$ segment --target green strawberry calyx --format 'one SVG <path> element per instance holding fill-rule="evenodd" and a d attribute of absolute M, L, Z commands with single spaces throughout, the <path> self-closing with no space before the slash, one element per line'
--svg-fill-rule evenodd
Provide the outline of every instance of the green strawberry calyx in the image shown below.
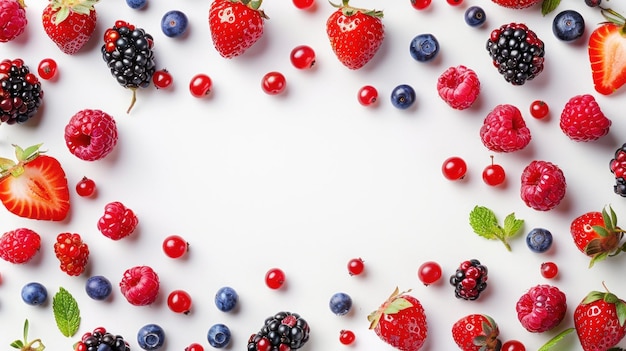
<path fill-rule="evenodd" d="M 616 11 L 609 8 L 600 7 L 601 13 L 606 20 L 604 23 L 609 23 L 614 24 L 620 26 L 620 33 L 622 36 L 626 36 L 626 17 L 625 17 Z"/>
<path fill-rule="evenodd" d="M 589 267 L 591 267 L 597 262 L 618 254 L 623 251 L 626 251 L 626 244 L 619 247 L 625 231 L 617 226 L 617 217 L 615 211 L 609 206 L 608 206 L 602 210 L 603 225 L 592 226 L 593 231 L 598 234 L 599 238 L 592 239 L 586 246 L 584 250 L 586 255 L 592 257 Z"/>
<path fill-rule="evenodd" d="M 354 7 L 349 5 L 349 0 L 342 0 L 342 4 L 336 4 L 330 1 L 329 2 L 332 6 L 336 8 L 341 10 L 344 16 L 350 16 L 354 15 L 358 13 L 362 13 L 362 14 L 378 18 L 383 18 L 383 11 L 379 10 L 373 10 Z"/>
<path fill-rule="evenodd" d="M 494 319 L 487 315 L 483 315 L 486 320 L 482 322 L 482 333 L 474 338 L 472 341 L 475 346 L 480 346 L 479 351 L 488 351 L 499 350 L 500 343 L 498 339 L 499 334 L 499 330 L 497 325 Z"/>
<path fill-rule="evenodd" d="M 266 19 L 270 18 L 265 14 L 263 10 L 260 9 L 263 0 L 229 0 L 230 2 L 235 3 L 239 3 L 244 5 L 253 10 L 258 12 L 262 18 Z"/>
<path fill-rule="evenodd" d="M 614 294 L 609 291 L 605 286 L 606 291 L 592 291 L 585 297 L 581 303 L 583 305 L 589 304 L 601 300 L 608 304 L 615 306 L 617 316 L 620 326 L 624 326 L 626 322 L 626 302 L 618 297 Z"/>
<path fill-rule="evenodd" d="M 401 296 L 411 291 L 410 290 L 402 292 L 400 292 L 397 286 L 394 291 L 390 296 L 379 308 L 379 309 L 369 314 L 367 318 L 370 323 L 369 329 L 374 329 L 379 322 L 382 316 L 385 315 L 395 314 L 403 310 L 414 306 L 412 303 L 406 299 Z"/>
<path fill-rule="evenodd" d="M 21 351 L 43 351 L 45 348 L 44 344 L 42 343 L 40 339 L 36 339 L 28 342 L 28 335 L 29 323 L 27 318 L 24 323 L 23 334 L 23 340 L 15 340 L 9 345 Z"/>
<path fill-rule="evenodd" d="M 38 157 L 41 153 L 45 152 L 40 150 L 41 144 L 38 144 L 31 146 L 24 149 L 16 145 L 12 145 L 15 147 L 15 155 L 18 163 L 10 159 L 0 157 L 0 180 L 10 175 L 14 177 L 20 176 L 24 171 L 24 165 Z"/>
<path fill-rule="evenodd" d="M 90 15 L 91 11 L 95 10 L 94 5 L 100 0 L 51 0 L 49 5 L 55 14 L 53 20 L 53 24 L 57 25 L 67 19 L 71 13 L 75 13 L 88 16 Z"/>

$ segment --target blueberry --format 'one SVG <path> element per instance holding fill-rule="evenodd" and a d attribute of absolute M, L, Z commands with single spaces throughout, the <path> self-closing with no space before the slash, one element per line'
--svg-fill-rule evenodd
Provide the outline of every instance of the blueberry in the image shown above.
<path fill-rule="evenodd" d="M 156 350 L 162 347 L 165 341 L 165 333 L 163 329 L 159 325 L 155 324 L 146 324 L 138 331 L 137 336 L 137 340 L 138 344 L 142 349 L 147 350 Z"/>
<path fill-rule="evenodd" d="M 470 6 L 465 12 L 464 19 L 467 24 L 472 27 L 478 27 L 485 23 L 486 19 L 486 15 L 484 10 L 478 6 Z"/>
<path fill-rule="evenodd" d="M 553 239 L 551 232 L 546 229 L 542 228 L 534 228 L 527 234 L 526 241 L 527 245 L 531 251 L 539 253 L 543 253 L 549 249 L 552 243 Z"/>
<path fill-rule="evenodd" d="M 573 10 L 564 10 L 556 15 L 553 21 L 552 28 L 554 34 L 559 40 L 566 41 L 572 41 L 578 39 L 584 34 L 585 26 L 584 20 L 581 14 Z"/>
<path fill-rule="evenodd" d="M 24 285 L 21 291 L 21 296 L 23 300 L 26 304 L 33 305 L 41 305 L 46 302 L 48 294 L 46 288 L 42 284 L 35 282 L 31 282 L 25 285 Z"/>
<path fill-rule="evenodd" d="M 221 287 L 217 292 L 215 296 L 215 303 L 218 309 L 223 312 L 229 312 L 235 308 L 238 301 L 238 294 L 233 288 L 229 287 Z"/>
<path fill-rule="evenodd" d="M 339 315 L 343 315 L 347 314 L 350 310 L 352 306 L 352 299 L 348 294 L 341 292 L 333 294 L 331 298 L 329 304 L 330 309 L 334 314 Z"/>
<path fill-rule="evenodd" d="M 131 8 L 134 9 L 140 9 L 144 8 L 147 4 L 147 0 L 126 0 L 127 5 Z"/>
<path fill-rule="evenodd" d="M 230 330 L 226 325 L 222 324 L 214 324 L 208 331 L 207 335 L 207 339 L 210 345 L 215 348 L 221 348 L 226 347 L 229 343 L 231 338 L 231 334 Z"/>
<path fill-rule="evenodd" d="M 86 292 L 89 297 L 95 300 L 105 300 L 111 294 L 112 290 L 112 285 L 110 281 L 106 277 L 102 276 L 93 276 L 87 279 L 85 287 Z"/>
<path fill-rule="evenodd" d="M 413 38 L 410 44 L 410 48 L 409 48 L 411 56 L 416 60 L 421 62 L 425 62 L 431 60 L 436 57 L 439 51 L 439 43 L 434 35 L 426 33 L 427 34 L 420 34 Z"/>
<path fill-rule="evenodd" d="M 181 11 L 176 10 L 172 10 L 167 12 L 162 18 L 161 23 L 161 28 L 164 34 L 169 37 L 177 37 L 181 35 L 186 31 L 188 24 L 188 19 L 186 15 Z"/>
<path fill-rule="evenodd" d="M 392 90 L 391 97 L 391 101 L 394 107 L 401 109 L 406 109 L 411 106 L 415 102 L 416 96 L 415 90 L 410 86 L 406 84 L 401 84 L 396 87 Z"/>

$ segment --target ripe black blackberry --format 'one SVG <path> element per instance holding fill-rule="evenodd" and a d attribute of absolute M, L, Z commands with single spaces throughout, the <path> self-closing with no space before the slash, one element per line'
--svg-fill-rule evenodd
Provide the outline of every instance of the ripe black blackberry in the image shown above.
<path fill-rule="evenodd" d="M 308 324 L 298 313 L 280 312 L 275 315 L 267 318 L 263 326 L 259 332 L 252 335 L 249 339 L 247 347 L 248 351 L 287 351 L 299 349 L 308 341 L 310 329 Z"/>
<path fill-rule="evenodd" d="M 473 259 L 462 262 L 456 270 L 455 274 L 450 277 L 450 284 L 455 286 L 455 296 L 458 298 L 468 300 L 476 300 L 479 296 L 481 292 L 485 290 L 487 286 L 488 272 L 487 267 L 481 264 L 479 260 L 475 259 Z"/>
<path fill-rule="evenodd" d="M 12 60 L 6 59 L 0 62 L 0 123 L 12 124 L 25 122 L 34 116 L 42 102 L 43 96 L 41 85 L 36 75 L 30 72 L 29 67 L 25 65 L 23 59 L 16 59 Z"/>
<path fill-rule="evenodd" d="M 544 43 L 537 37 L 535 33 L 524 24 L 518 23 L 508 23 L 492 31 L 489 39 L 486 44 L 486 48 L 492 59 L 494 65 L 506 81 L 514 85 L 523 85 L 526 81 L 534 79 L 543 70 L 544 64 Z"/>
<path fill-rule="evenodd" d="M 113 334 L 100 327 L 95 329 L 91 332 L 85 334 L 79 342 L 75 344 L 74 350 L 79 351 L 130 351 L 130 347 L 127 341 L 124 340 L 122 336 Z"/>
<path fill-rule="evenodd" d="M 619 148 L 615 151 L 614 157 L 609 164 L 610 170 L 614 175 L 615 179 L 614 192 L 622 197 L 626 197 L 626 143 Z"/>
<path fill-rule="evenodd" d="M 153 48 L 154 44 L 153 37 L 144 30 L 124 21 L 116 21 L 114 26 L 105 30 L 104 40 L 105 42 L 101 49 L 103 59 L 107 64 L 112 74 L 120 85 L 133 91 L 132 100 L 127 112 L 130 112 L 136 100 L 136 90 L 139 88 L 145 88 L 149 86 L 153 75 L 156 70 Z"/>

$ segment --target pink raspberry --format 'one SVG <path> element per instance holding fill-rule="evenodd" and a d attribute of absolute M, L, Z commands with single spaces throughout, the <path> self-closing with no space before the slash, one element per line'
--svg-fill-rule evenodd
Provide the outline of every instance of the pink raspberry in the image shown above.
<path fill-rule="evenodd" d="M 566 181 L 562 170 L 557 166 L 549 162 L 534 160 L 523 171 L 521 177 L 521 197 L 528 207 L 541 211 L 547 211 L 557 206 L 565 196 L 566 190 Z"/>
<path fill-rule="evenodd" d="M 86 109 L 80 111 L 73 116 L 65 128 L 65 140 L 70 152 L 82 160 L 93 161 L 101 159 L 108 155 L 116 145 L 118 138 L 118 133 L 115 120 L 108 114 L 99 110 Z"/>
<path fill-rule="evenodd" d="M 565 105 L 560 118 L 560 128 L 569 138 L 575 141 L 592 141 L 608 134 L 612 122 L 604 115 L 594 97 L 588 94 L 573 96 Z"/>
<path fill-rule="evenodd" d="M 158 295 L 160 283 L 157 273 L 150 266 L 136 266 L 126 270 L 119 285 L 122 293 L 130 304 L 137 306 L 143 306 L 151 304 L 155 301 Z"/>
<path fill-rule="evenodd" d="M 138 224 L 138 219 L 133 211 L 120 202 L 111 202 L 105 206 L 105 213 L 98 221 L 97 226 L 101 233 L 108 238 L 115 240 L 119 240 L 133 233 Z"/>
<path fill-rule="evenodd" d="M 520 111 L 517 107 L 507 104 L 503 104 L 495 107 L 486 117 L 480 131 L 480 136 L 483 143 L 489 150 L 496 152 L 511 152 L 523 149 L 528 145 L 531 139 L 530 131 L 527 127 Z"/>
<path fill-rule="evenodd" d="M 564 319 L 567 308 L 566 299 L 566 295 L 555 286 L 545 285 L 538 285 L 533 287 L 520 297 L 516 305 L 516 309 L 519 320 L 523 327 L 530 332 L 537 333 L 548 331 L 554 328 Z"/>
<path fill-rule="evenodd" d="M 472 70 L 462 65 L 454 67 L 450 67 L 439 76 L 437 83 L 437 89 L 440 97 L 449 105 L 455 109 L 461 110 L 469 108 L 476 100 L 480 91 L 480 82 L 476 73 Z"/>
<path fill-rule="evenodd" d="M 0 0 L 0 42 L 7 42 L 14 39 L 24 32 L 27 22 L 25 7 L 23 0 Z"/>

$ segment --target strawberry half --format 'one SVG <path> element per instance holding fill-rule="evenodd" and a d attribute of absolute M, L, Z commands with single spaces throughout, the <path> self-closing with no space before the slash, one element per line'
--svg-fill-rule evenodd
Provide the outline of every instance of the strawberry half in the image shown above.
<path fill-rule="evenodd" d="M 18 216 L 32 219 L 60 221 L 66 218 L 70 208 L 68 184 L 65 173 L 60 164 L 55 158 L 43 155 L 39 149 L 42 144 L 38 144 L 25 149 L 15 146 L 17 162 L 4 158 L 0 158 L 0 200 L 7 209 Z"/>
<path fill-rule="evenodd" d="M 49 4 L 44 9 L 42 16 L 42 23 L 46 33 L 64 53 L 71 55 L 75 54 L 88 42 L 95 30 L 97 17 L 94 5 L 100 0 L 49 0 Z"/>
<path fill-rule="evenodd" d="M 594 265 L 594 263 L 618 254 L 626 249 L 626 243 L 622 248 L 620 246 L 624 233 L 622 229 L 617 226 L 617 215 L 609 205 L 608 210 L 603 208 L 602 212 L 596 211 L 587 212 L 573 220 L 570 226 L 570 232 L 575 243 L 579 250 L 591 258 L 590 267 Z"/>
<path fill-rule="evenodd" d="M 588 51 L 595 91 L 604 95 L 610 95 L 626 83 L 626 19 L 612 10 L 608 9 L 602 9 L 603 15 L 607 18 L 608 22 L 603 23 L 592 32 L 589 39 Z"/>

